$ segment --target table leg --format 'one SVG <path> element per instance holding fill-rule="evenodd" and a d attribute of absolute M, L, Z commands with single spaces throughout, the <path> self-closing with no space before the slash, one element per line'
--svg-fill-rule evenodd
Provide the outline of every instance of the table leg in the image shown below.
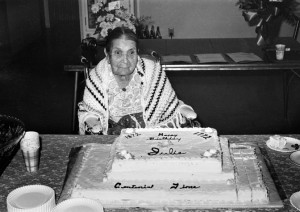
<path fill-rule="evenodd" d="M 77 107 L 77 98 L 78 82 L 78 72 L 76 71 L 75 73 L 74 88 L 73 106 L 72 123 L 72 131 L 75 132 L 76 126 L 75 127 L 76 123 Z"/>
<path fill-rule="evenodd" d="M 289 71 L 285 70 L 283 72 L 283 90 L 284 88 L 283 92 L 284 106 L 284 120 L 287 121 L 288 115 L 288 109 L 287 111 L 288 105 L 288 95 L 289 91 L 288 80 L 288 72 Z"/>

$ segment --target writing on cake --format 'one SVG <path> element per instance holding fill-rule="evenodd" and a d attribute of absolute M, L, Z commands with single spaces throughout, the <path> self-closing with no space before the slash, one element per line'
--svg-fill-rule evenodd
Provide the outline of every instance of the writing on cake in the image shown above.
<path fill-rule="evenodd" d="M 151 150 L 152 151 L 147 154 L 151 156 L 152 154 L 153 156 L 156 155 L 182 155 L 187 153 L 185 152 L 177 151 L 172 148 L 169 148 L 167 152 L 163 151 L 165 150 L 160 150 L 160 149 L 156 147 L 152 147 Z"/>
<path fill-rule="evenodd" d="M 188 185 L 183 184 L 181 185 L 178 183 L 173 183 L 173 185 L 169 188 L 172 189 L 196 189 L 200 188 L 200 186 Z"/>
<path fill-rule="evenodd" d="M 173 141 L 178 142 L 182 141 L 181 140 L 180 136 L 179 138 L 177 134 L 171 134 L 157 133 L 159 134 L 155 137 L 156 136 L 150 137 L 146 140 L 153 141 L 166 141 L 171 142 Z"/>
<path fill-rule="evenodd" d="M 135 185 L 137 184 L 129 185 L 122 185 L 122 183 L 118 182 L 114 185 L 114 189 L 115 188 L 127 189 L 125 188 L 130 189 L 150 189 L 154 187 L 153 183 L 152 185 Z"/>

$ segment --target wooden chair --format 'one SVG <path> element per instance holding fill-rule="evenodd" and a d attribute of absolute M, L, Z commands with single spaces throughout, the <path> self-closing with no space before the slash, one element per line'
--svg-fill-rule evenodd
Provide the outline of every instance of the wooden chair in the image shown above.
<path fill-rule="evenodd" d="M 92 68 L 93 64 L 96 64 L 97 45 L 97 43 L 96 39 L 92 37 L 88 37 L 88 38 L 83 39 L 81 43 L 81 62 L 84 66 L 84 78 L 86 79 L 90 69 Z"/>
<path fill-rule="evenodd" d="M 297 40 L 299 30 L 300 24 L 300 19 L 299 17 L 295 25 L 293 36 L 294 39 Z"/>

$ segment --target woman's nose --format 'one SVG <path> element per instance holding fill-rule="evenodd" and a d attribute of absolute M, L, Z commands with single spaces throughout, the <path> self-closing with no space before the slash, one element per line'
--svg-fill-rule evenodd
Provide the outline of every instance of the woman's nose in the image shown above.
<path fill-rule="evenodd" d="M 122 62 L 127 63 L 128 61 L 128 55 L 127 54 L 123 54 L 122 57 Z"/>

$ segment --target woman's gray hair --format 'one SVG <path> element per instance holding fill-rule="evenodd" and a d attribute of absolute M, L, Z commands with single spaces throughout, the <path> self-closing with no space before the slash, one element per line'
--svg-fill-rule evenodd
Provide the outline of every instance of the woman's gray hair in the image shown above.
<path fill-rule="evenodd" d="M 119 39 L 123 36 L 129 40 L 131 40 L 135 42 L 136 44 L 137 49 L 138 49 L 139 41 L 137 36 L 131 29 L 121 26 L 123 27 L 117 27 L 111 31 L 109 33 L 106 39 L 105 47 L 106 51 L 106 52 L 110 52 L 112 45 L 113 41 L 117 39 Z"/>

